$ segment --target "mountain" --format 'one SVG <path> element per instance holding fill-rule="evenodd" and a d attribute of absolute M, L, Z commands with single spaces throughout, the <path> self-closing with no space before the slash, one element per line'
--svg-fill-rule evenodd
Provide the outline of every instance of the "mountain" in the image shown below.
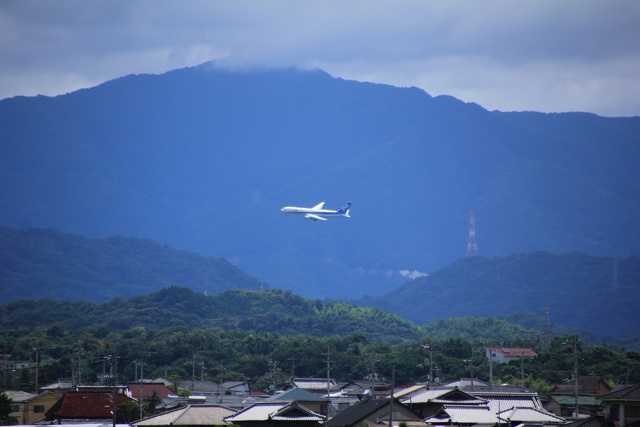
<path fill-rule="evenodd" d="M 640 118 L 606 118 L 586 113 L 549 114 L 488 111 L 477 105 L 446 96 L 431 97 L 424 90 L 342 80 L 320 71 L 280 70 L 228 71 L 206 64 L 158 75 L 130 75 L 87 89 L 55 97 L 16 97 L 0 102 L 0 224 L 14 228 L 52 228 L 92 238 L 138 236 L 207 256 L 224 257 L 237 267 L 269 284 L 310 298 L 351 298 L 381 295 L 404 282 L 401 270 L 430 273 L 457 260 L 466 252 L 469 211 L 474 209 L 479 253 L 488 258 L 538 250 L 560 253 L 578 251 L 599 256 L 624 257 L 640 253 L 640 168 Z M 286 205 L 313 206 L 324 200 L 331 209 L 352 201 L 351 217 L 319 222 L 284 216 L 278 209 Z"/>
<path fill-rule="evenodd" d="M 430 323 L 443 318 L 467 316 L 500 317 L 529 328 L 541 326 L 528 323 L 529 319 L 517 319 L 525 312 L 529 312 L 569 330 L 578 331 L 587 330 L 599 336 L 624 337 L 640 335 L 640 315 L 632 301 L 640 301 L 640 256 L 632 256 L 618 261 L 608 257 L 594 257 L 579 253 L 556 255 L 544 252 L 536 252 L 489 259 L 482 257 L 465 258 L 439 270 L 429 276 L 416 279 L 383 296 L 361 300 L 356 303 L 377 307 L 396 312 L 417 324 Z"/>
<path fill-rule="evenodd" d="M 230 289 L 261 289 L 261 282 L 236 268 L 224 259 L 207 257 L 162 245 L 147 239 L 136 238 L 112 237 L 105 239 L 89 239 L 48 229 L 15 230 L 0 226 L 0 302 L 7 302 L 19 299 L 31 299 L 48 298 L 57 300 L 74 301 L 104 302 L 117 296 L 126 297 L 149 293 L 171 285 L 183 285 L 199 292 L 220 293 Z"/>
<path fill-rule="evenodd" d="M 108 331 L 119 332 L 138 327 L 153 330 L 174 327 L 180 327 L 189 329 L 218 327 L 227 330 L 245 330 L 285 334 L 299 334 L 322 336 L 361 334 L 369 339 L 398 343 L 404 340 L 414 340 L 420 337 L 420 330 L 410 322 L 392 313 L 376 308 L 367 308 L 341 302 L 322 303 L 318 300 L 305 299 L 290 292 L 276 289 L 259 290 L 229 290 L 217 295 L 204 296 L 186 288 L 173 286 L 145 295 L 140 295 L 128 299 L 121 297 L 99 304 L 83 302 L 55 301 L 51 299 L 19 300 L 0 305 L 0 326 L 4 329 L 54 327 L 75 330 L 82 328 L 104 328 Z M 505 323 L 512 331 L 518 329 Z"/>

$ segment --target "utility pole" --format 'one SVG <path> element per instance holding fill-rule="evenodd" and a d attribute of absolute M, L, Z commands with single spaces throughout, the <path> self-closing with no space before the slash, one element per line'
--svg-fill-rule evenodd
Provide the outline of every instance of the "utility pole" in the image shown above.
<path fill-rule="evenodd" d="M 474 388 L 473 368 L 474 368 L 472 359 L 466 359 L 462 361 L 465 363 L 466 367 L 470 369 L 471 381 L 471 390 L 475 389 Z"/>
<path fill-rule="evenodd" d="M 524 387 L 524 349 L 521 349 L 521 368 L 520 366 L 521 374 L 521 385 L 523 389 Z"/>
<path fill-rule="evenodd" d="M 375 382 L 377 378 L 377 374 L 375 370 L 375 361 L 376 353 L 371 352 L 373 353 L 369 353 L 369 355 L 371 359 L 371 375 L 370 373 L 371 387 L 372 399 L 375 399 L 376 395 L 375 390 Z"/>
<path fill-rule="evenodd" d="M 393 407 L 394 397 L 395 377 L 395 367 L 392 367 L 391 391 L 390 401 L 389 418 L 388 423 L 388 427 L 392 427 Z"/>
<path fill-rule="evenodd" d="M 579 416 L 579 405 L 578 401 L 579 395 L 578 367 L 578 356 L 577 349 L 578 339 L 578 335 L 576 334 L 573 341 L 573 348 L 574 370 L 574 376 L 575 380 L 574 384 L 575 402 L 575 417 L 578 418 Z"/>
<path fill-rule="evenodd" d="M 38 394 L 39 392 L 39 384 L 38 380 L 39 376 L 39 348 L 37 345 L 34 349 L 36 353 L 35 360 L 35 393 Z"/>
<path fill-rule="evenodd" d="M 330 416 L 331 400 L 330 391 L 331 393 L 330 380 L 330 365 L 331 361 L 330 356 L 330 347 L 328 343 L 327 346 L 327 398 L 326 416 L 329 418 Z"/>
<path fill-rule="evenodd" d="M 434 381 L 433 376 L 433 344 L 431 343 L 421 344 L 421 348 L 428 350 L 429 354 L 429 383 L 433 382 Z"/>
<path fill-rule="evenodd" d="M 488 351 L 489 355 L 489 383 L 491 387 L 493 384 L 493 376 L 492 365 L 493 355 L 493 351 L 492 347 L 489 347 Z"/>
<path fill-rule="evenodd" d="M 143 417 L 143 408 L 144 394 L 143 389 L 144 391 L 144 383 L 143 368 L 144 364 L 143 359 L 143 355 L 140 360 L 140 419 L 144 418 Z"/>

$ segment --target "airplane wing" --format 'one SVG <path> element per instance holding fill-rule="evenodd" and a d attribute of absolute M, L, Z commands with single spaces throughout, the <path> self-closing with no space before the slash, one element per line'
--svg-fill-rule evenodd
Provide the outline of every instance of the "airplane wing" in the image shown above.
<path fill-rule="evenodd" d="M 312 208 L 310 209 L 322 209 L 325 203 L 326 202 L 322 202 Z"/>
<path fill-rule="evenodd" d="M 319 220 L 326 221 L 326 218 L 321 217 L 317 215 L 311 214 L 306 214 L 305 217 L 305 219 L 311 219 L 315 221 Z"/>

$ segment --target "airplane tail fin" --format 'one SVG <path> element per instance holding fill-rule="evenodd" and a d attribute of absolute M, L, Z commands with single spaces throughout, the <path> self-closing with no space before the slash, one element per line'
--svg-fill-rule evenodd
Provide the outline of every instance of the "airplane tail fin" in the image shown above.
<path fill-rule="evenodd" d="M 338 212 L 339 214 L 343 214 L 348 217 L 350 217 L 349 212 L 351 204 L 351 202 L 349 202 L 342 206 Z"/>

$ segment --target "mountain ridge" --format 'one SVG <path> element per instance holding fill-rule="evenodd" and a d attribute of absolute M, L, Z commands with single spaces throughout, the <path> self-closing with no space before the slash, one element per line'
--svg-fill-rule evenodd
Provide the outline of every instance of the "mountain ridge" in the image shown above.
<path fill-rule="evenodd" d="M 633 301 L 639 299 L 640 256 L 633 256 L 619 260 L 608 257 L 595 257 L 580 253 L 554 254 L 539 251 L 489 259 L 481 257 L 471 257 L 461 259 L 427 277 L 420 277 L 399 287 L 392 292 L 381 296 L 356 300 L 355 303 L 403 313 L 403 317 L 417 324 L 429 323 L 444 317 L 476 316 L 485 317 L 489 316 L 513 319 L 513 313 L 530 312 L 570 330 L 588 330 L 598 335 L 616 337 L 638 335 L 640 318 L 634 309 L 623 301 Z"/>
<path fill-rule="evenodd" d="M 194 291 L 218 293 L 231 289 L 261 289 L 265 284 L 232 266 L 226 259 L 212 258 L 158 244 L 150 240 L 131 237 L 111 237 L 104 239 L 90 239 L 49 229 L 15 230 L 0 226 L 0 302 L 7 302 L 18 299 L 50 298 L 71 301 L 103 302 L 117 296 L 129 297 L 154 291 L 166 286 L 186 283 Z"/>
<path fill-rule="evenodd" d="M 49 227 L 89 237 L 138 236 L 209 256 L 223 257 L 271 286 L 290 289 L 311 298 L 349 298 L 384 294 L 404 282 L 399 269 L 431 273 L 465 255 L 469 210 L 475 210 L 479 253 L 489 257 L 541 250 L 559 253 L 578 251 L 599 256 L 623 257 L 640 253 L 640 201 L 634 196 L 640 193 L 640 118 L 605 118 L 587 113 L 542 114 L 489 112 L 478 105 L 443 96 L 433 97 L 422 90 L 336 79 L 321 71 L 278 70 L 224 71 L 208 64 L 158 75 L 128 76 L 59 97 L 12 98 L 0 101 L 0 179 L 8 184 L 0 189 L 0 224 L 15 228 Z M 338 207 L 352 200 L 352 219 L 315 224 L 279 214 L 284 205 L 314 205 L 324 200 L 328 207 Z"/>
<path fill-rule="evenodd" d="M 48 298 L 55 301 L 52 306 L 82 302 L 67 321 L 69 309 L 53 313 L 47 308 L 36 310 L 46 312 L 44 323 L 68 322 L 93 313 L 97 303 L 101 308 L 101 321 L 120 328 L 141 322 L 148 327 L 173 319 L 180 324 L 203 326 L 232 325 L 259 328 L 259 321 L 242 319 L 241 313 L 260 314 L 267 323 L 270 316 L 266 311 L 274 310 L 272 318 L 286 312 L 287 322 L 299 323 L 328 304 L 334 304 L 338 318 L 341 306 L 354 305 L 384 310 L 418 326 L 446 319 L 470 316 L 501 318 L 528 328 L 543 330 L 545 321 L 561 329 L 587 332 L 600 337 L 626 338 L 640 335 L 640 320 L 634 306 L 623 302 L 639 300 L 640 256 L 617 259 L 591 256 L 577 252 L 564 254 L 537 252 L 490 258 L 476 257 L 463 258 L 427 276 L 408 281 L 387 294 L 343 302 L 333 298 L 305 299 L 291 291 L 271 288 L 273 298 L 279 299 L 267 309 L 255 310 L 256 292 L 266 287 L 264 283 L 246 274 L 225 260 L 202 256 L 136 237 L 111 237 L 104 239 L 88 239 L 49 229 L 15 230 L 0 227 L 0 303 Z M 170 297 L 172 303 L 187 312 L 155 319 L 163 295 Z M 224 293 L 231 299 L 219 303 L 196 301 L 196 295 L 220 295 Z M 138 313 L 127 317 L 112 314 L 130 308 Z M 169 286 L 184 290 L 164 291 Z M 17 316 L 26 326 L 29 319 Z M 181 292 L 184 301 L 175 296 Z"/>

